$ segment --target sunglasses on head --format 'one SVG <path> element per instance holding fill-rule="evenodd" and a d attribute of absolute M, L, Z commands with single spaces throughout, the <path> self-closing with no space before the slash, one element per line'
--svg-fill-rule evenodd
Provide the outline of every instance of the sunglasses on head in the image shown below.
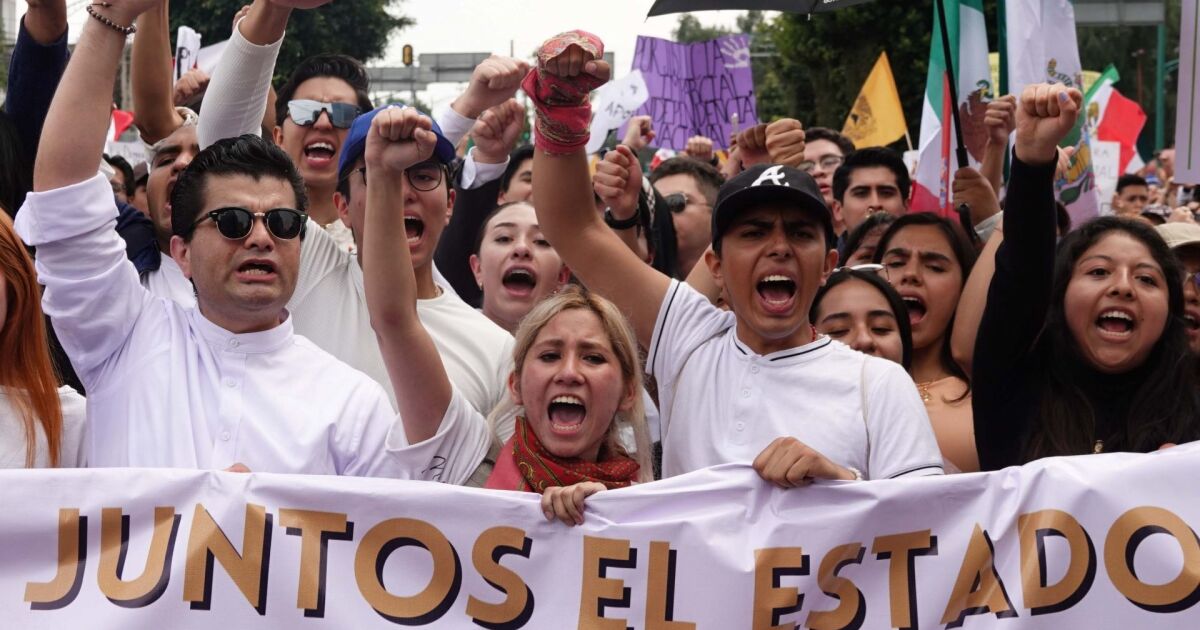
<path fill-rule="evenodd" d="M 199 219 L 191 226 L 190 232 L 206 220 L 212 220 L 220 234 L 227 239 L 234 240 L 245 239 L 250 233 L 256 218 L 261 218 L 271 235 L 278 239 L 285 240 L 293 239 L 303 234 L 307 218 L 305 214 L 291 208 L 279 208 L 256 213 L 244 208 L 228 207 L 212 211 Z"/>
<path fill-rule="evenodd" d="M 307 127 L 315 124 L 323 111 L 328 113 L 330 122 L 334 127 L 344 129 L 349 128 L 361 111 L 357 106 L 351 104 L 338 102 L 330 103 L 301 99 L 289 101 L 288 106 L 289 117 L 298 125 Z"/>
<path fill-rule="evenodd" d="M 881 264 L 871 263 L 866 263 L 852 266 L 836 268 L 832 273 L 839 273 L 852 271 L 861 273 L 874 274 L 886 280 L 890 280 L 887 267 Z"/>

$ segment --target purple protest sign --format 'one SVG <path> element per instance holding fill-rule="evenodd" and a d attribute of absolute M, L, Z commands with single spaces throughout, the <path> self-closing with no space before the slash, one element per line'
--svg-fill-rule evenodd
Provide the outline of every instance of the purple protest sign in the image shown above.
<path fill-rule="evenodd" d="M 642 36 L 638 37 L 632 68 L 641 71 L 649 92 L 649 98 L 635 115 L 650 115 L 656 134 L 654 146 L 682 151 L 690 136 L 699 135 L 711 138 L 717 148 L 727 148 L 732 128 L 729 115 L 737 113 L 741 128 L 757 124 L 756 106 L 748 35 L 732 35 L 700 43 L 680 44 L 664 39 Z"/>

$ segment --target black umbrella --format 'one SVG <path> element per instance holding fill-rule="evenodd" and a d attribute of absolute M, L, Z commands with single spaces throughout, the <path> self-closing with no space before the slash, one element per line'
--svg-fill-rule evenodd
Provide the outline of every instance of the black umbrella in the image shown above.
<path fill-rule="evenodd" d="M 771 10 L 805 14 L 827 12 L 865 3 L 871 0 L 657 0 L 649 11 L 648 16 L 705 10 Z M 959 168 L 968 166 L 968 154 L 965 146 L 958 108 L 957 79 L 953 65 L 953 61 L 947 29 L 943 0 L 935 0 L 940 27 L 943 50 L 949 76 L 949 85 L 951 100 L 956 104 L 951 110 L 957 144 L 956 152 Z"/>

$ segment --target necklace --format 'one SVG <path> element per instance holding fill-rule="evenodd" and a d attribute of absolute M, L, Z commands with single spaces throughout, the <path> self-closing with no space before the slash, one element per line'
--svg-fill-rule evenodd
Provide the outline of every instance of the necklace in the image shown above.
<path fill-rule="evenodd" d="M 928 381 L 926 382 L 917 382 L 916 385 L 922 401 L 926 404 L 928 404 L 933 401 L 933 396 L 929 389 L 929 387 L 937 381 Z"/>

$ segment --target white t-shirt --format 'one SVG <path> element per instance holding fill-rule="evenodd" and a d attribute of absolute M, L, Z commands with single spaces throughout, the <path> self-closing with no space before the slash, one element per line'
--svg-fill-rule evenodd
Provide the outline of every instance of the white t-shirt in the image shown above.
<path fill-rule="evenodd" d="M 389 436 L 388 451 L 401 467 L 413 471 L 413 478 L 463 486 L 471 477 L 487 455 L 494 439 L 485 418 L 461 394 L 457 389 L 453 387 L 453 394 L 436 436 L 411 446 L 396 432 Z"/>
<path fill-rule="evenodd" d="M 141 277 L 141 284 L 153 295 L 171 300 L 185 308 L 193 308 L 197 306 L 194 288 L 190 281 L 183 273 L 181 269 L 171 256 L 163 253 L 159 269 L 144 273 Z"/>
<path fill-rule="evenodd" d="M 62 386 L 58 391 L 62 415 L 62 427 L 58 467 L 85 467 L 86 458 L 83 443 L 87 429 L 85 399 L 68 386 Z M 26 464 L 26 437 L 23 419 L 19 414 L 9 392 L 0 387 L 0 469 L 13 468 L 24 468 Z M 36 441 L 33 468 L 45 468 L 50 466 L 48 444 L 41 423 L 35 420 Z"/>
<path fill-rule="evenodd" d="M 899 364 L 859 353 L 826 337 L 804 346 L 759 356 L 737 339 L 735 314 L 718 309 L 688 285 L 673 280 L 661 306 L 647 360 L 647 371 L 657 377 L 663 439 L 663 475 L 672 476 L 723 463 L 751 461 L 778 437 L 793 436 L 836 463 L 857 469 L 870 479 L 942 473 L 943 464 L 927 414 L 911 379 Z"/>
<path fill-rule="evenodd" d="M 357 258 L 339 247 L 326 232 L 310 221 L 301 250 L 300 270 L 296 289 L 288 305 L 296 331 L 339 359 L 365 373 L 383 386 L 395 407 L 395 397 L 366 305 L 362 271 Z M 443 287 L 443 294 L 431 299 L 417 301 L 418 315 L 437 347 L 451 382 L 480 413 L 487 414 L 507 395 L 506 384 L 511 369 L 514 340 L 511 335 L 465 303 L 457 295 Z"/>

